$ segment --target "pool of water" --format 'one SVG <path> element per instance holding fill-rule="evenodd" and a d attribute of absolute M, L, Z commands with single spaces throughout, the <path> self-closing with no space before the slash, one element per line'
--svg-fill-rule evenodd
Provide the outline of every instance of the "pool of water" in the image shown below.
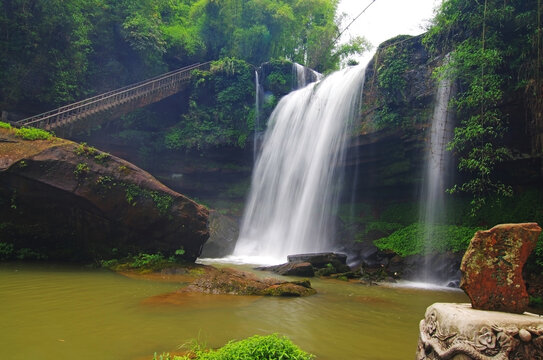
<path fill-rule="evenodd" d="M 318 360 L 336 360 L 340 359 L 367 360 L 409 359 L 414 357 L 418 336 L 418 324 L 424 315 L 426 307 L 435 302 L 468 302 L 467 297 L 460 291 L 406 287 L 367 286 L 335 280 L 312 280 L 313 287 L 318 291 L 317 295 L 304 298 L 286 298 L 192 295 L 167 303 L 154 301 L 157 295 L 173 292 L 184 284 L 129 278 L 104 270 L 46 264 L 10 264 L 0 264 L 0 359 L 27 359 L 130 360 L 151 359 L 154 352 L 172 352 L 195 338 L 210 347 L 218 347 L 233 339 L 241 339 L 256 334 L 280 333 L 287 336 L 303 349 L 316 355 Z"/>

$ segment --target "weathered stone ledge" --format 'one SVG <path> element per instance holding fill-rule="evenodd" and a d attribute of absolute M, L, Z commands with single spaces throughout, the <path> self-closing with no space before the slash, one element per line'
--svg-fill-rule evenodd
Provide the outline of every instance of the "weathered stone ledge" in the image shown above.
<path fill-rule="evenodd" d="M 537 315 L 528 313 L 518 314 L 472 309 L 471 304 L 436 303 L 427 308 L 425 319 L 420 322 L 420 334 L 416 360 L 439 360 L 452 359 L 456 360 L 525 359 L 543 359 L 543 318 Z"/>

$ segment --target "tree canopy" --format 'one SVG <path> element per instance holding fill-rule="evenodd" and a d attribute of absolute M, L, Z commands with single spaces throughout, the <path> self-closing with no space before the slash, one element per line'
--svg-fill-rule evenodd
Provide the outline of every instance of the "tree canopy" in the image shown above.
<path fill-rule="evenodd" d="M 368 45 L 360 38 L 355 38 L 348 45 L 336 46 L 335 39 L 339 32 L 340 17 L 336 16 L 337 0 L 67 0 L 5 0 L 0 3 L 0 107 L 7 110 L 41 111 L 152 76 L 184 65 L 227 57 L 240 59 L 257 66 L 270 59 L 284 58 L 304 64 L 322 72 L 338 68 L 341 59 L 351 54 L 363 51 Z"/>

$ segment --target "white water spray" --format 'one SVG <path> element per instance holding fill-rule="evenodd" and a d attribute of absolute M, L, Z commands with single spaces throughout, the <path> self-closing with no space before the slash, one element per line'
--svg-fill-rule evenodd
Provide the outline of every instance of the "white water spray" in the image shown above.
<path fill-rule="evenodd" d="M 313 83 L 284 97 L 271 115 L 261 151 L 253 172 L 252 183 L 241 226 L 240 234 L 233 257 L 261 257 L 255 263 L 284 263 L 288 254 L 329 251 L 333 248 L 332 240 L 334 233 L 334 213 L 337 209 L 339 186 L 342 179 L 341 165 L 344 159 L 345 147 L 349 129 L 357 109 L 364 80 L 364 68 L 352 67 L 333 74 L 318 83 Z"/>

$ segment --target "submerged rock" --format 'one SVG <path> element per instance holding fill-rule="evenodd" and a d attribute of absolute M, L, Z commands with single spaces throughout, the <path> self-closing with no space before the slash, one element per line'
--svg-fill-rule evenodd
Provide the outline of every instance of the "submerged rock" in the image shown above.
<path fill-rule="evenodd" d="M 315 267 L 320 268 L 325 266 L 329 263 L 336 264 L 341 264 L 346 265 L 347 255 L 338 253 L 328 252 L 323 253 L 312 253 L 302 254 L 288 255 L 287 258 L 289 263 L 300 262 L 307 262 Z"/>
<path fill-rule="evenodd" d="M 317 292 L 311 288 L 309 280 L 301 281 L 287 282 L 274 279 L 260 279 L 251 274 L 231 269 L 214 269 L 213 271 L 209 271 L 197 279 L 188 286 L 178 291 L 180 293 L 199 293 L 216 294 L 249 295 L 282 296 L 295 297 L 312 295 Z"/>
<path fill-rule="evenodd" d="M 10 141 L 0 142 L 0 241 L 12 243 L 15 249 L 31 249 L 51 259 L 81 261 L 124 256 L 128 253 L 155 253 L 159 251 L 168 256 L 179 250 L 177 255 L 188 261 L 193 261 L 199 256 L 202 246 L 209 236 L 207 225 L 208 210 L 186 197 L 167 188 L 148 173 L 126 161 L 88 146 L 53 137 L 49 140 L 26 141 L 15 137 L 12 130 L 0 129 L 0 137 Z"/>
<path fill-rule="evenodd" d="M 524 223 L 520 224 L 506 224 L 498 225 L 489 230 L 476 232 L 463 258 L 461 266 L 462 276 L 460 286 L 469 297 L 474 309 L 492 310 L 521 313 L 527 310 L 529 298 L 522 275 L 522 270 L 528 257 L 537 244 L 538 237 L 542 229 L 535 223 Z"/>
<path fill-rule="evenodd" d="M 315 276 L 314 267 L 308 262 L 295 262 L 293 263 L 288 263 L 277 265 L 257 268 L 257 270 L 271 271 L 280 275 L 287 276 L 296 276 L 311 277 Z"/>

